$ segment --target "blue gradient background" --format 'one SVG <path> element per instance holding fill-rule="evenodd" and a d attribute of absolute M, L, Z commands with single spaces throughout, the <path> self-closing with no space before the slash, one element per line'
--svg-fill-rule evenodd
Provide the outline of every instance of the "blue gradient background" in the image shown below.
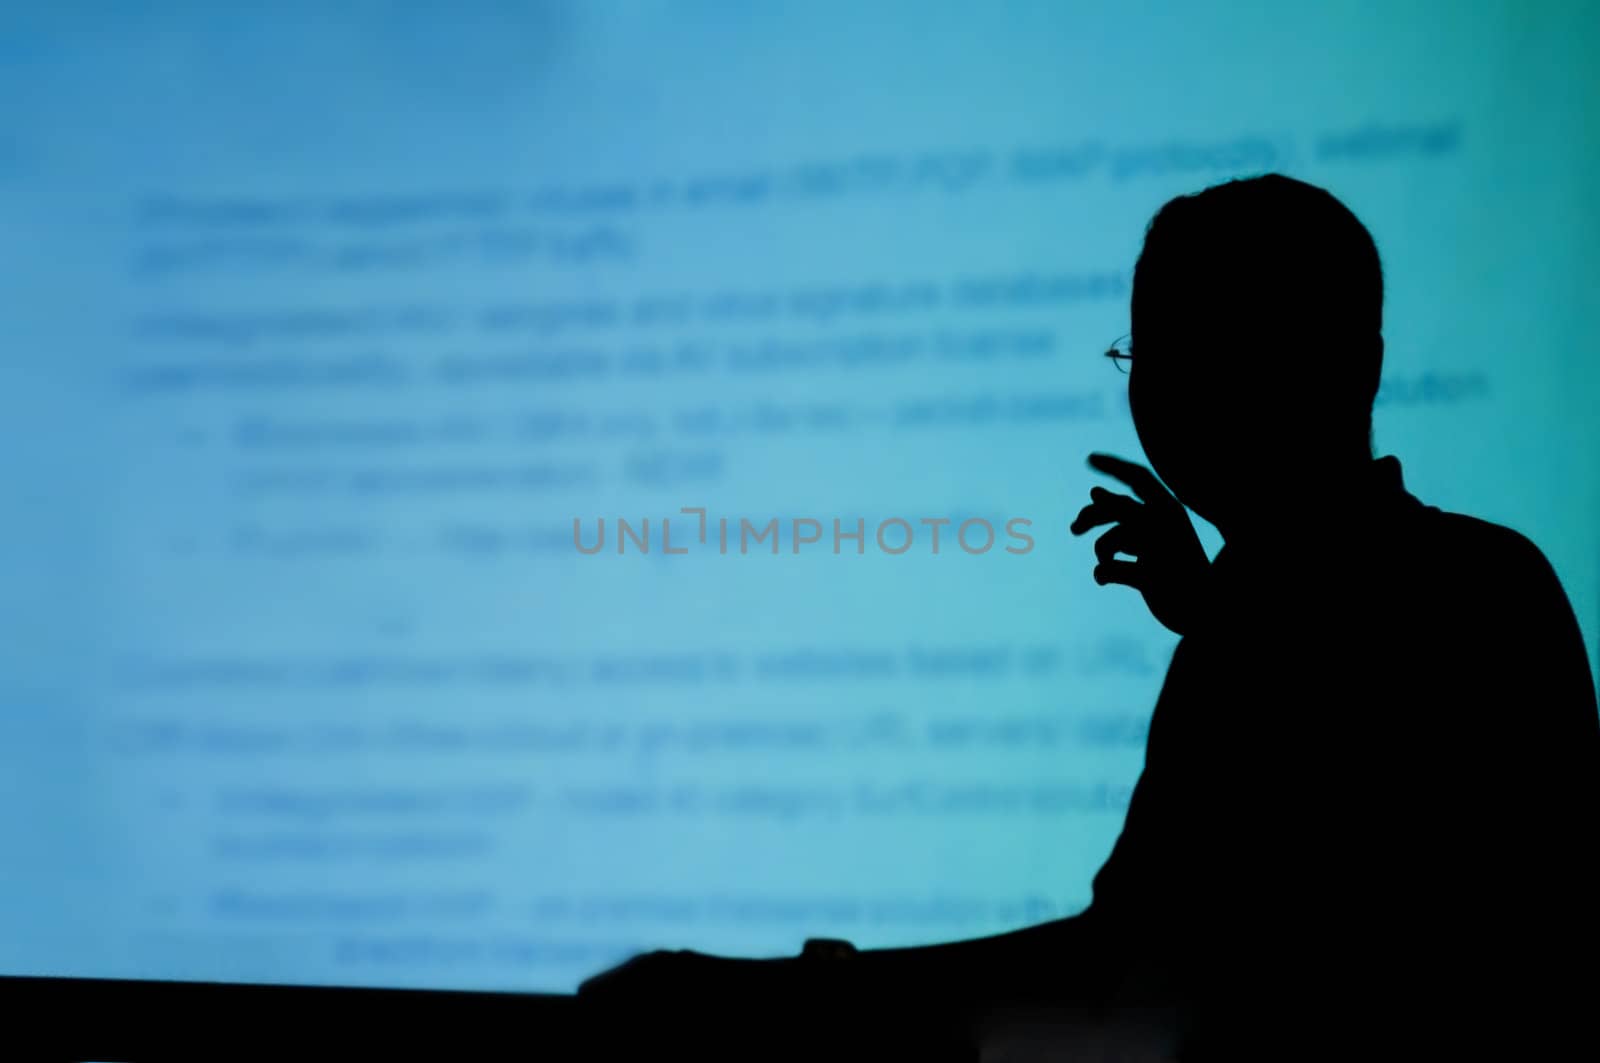
<path fill-rule="evenodd" d="M 1115 369 L 1098 355 L 1127 328 L 1125 287 L 1146 221 L 1167 197 L 1243 172 L 1277 169 L 1331 187 L 1374 231 L 1388 271 L 1387 366 L 1375 437 L 1425 501 L 1508 524 L 1536 540 L 1562 576 L 1592 648 L 1600 634 L 1600 379 L 1595 346 L 1600 229 L 1593 7 L 1522 3 L 1345 3 L 1307 12 L 1272 3 L 633 3 L 8 5 L 0 53 L 0 283 L 0 416 L 8 507 L 0 531 L 0 970 L 6 973 L 558 990 L 632 950 L 665 944 L 744 954 L 788 953 L 813 934 L 884 946 L 983 934 L 1078 910 L 1116 834 L 1172 639 L 1125 589 L 1094 586 L 1090 546 L 1065 532 L 1094 479 L 1082 462 L 1091 449 L 1139 456 Z M 832 553 L 830 538 L 797 554 L 578 555 L 571 522 L 660 520 L 690 505 L 733 520 L 1031 519 L 1034 550 Z M 915 352 L 896 360 L 751 367 L 750 351 L 849 340 Z M 574 358 L 605 372 L 453 382 L 444 368 L 487 357 Z M 325 367 L 357 357 L 391 375 L 337 386 L 225 375 L 264 362 Z M 1079 277 L 1078 298 L 972 303 L 970 280 Z M 543 478 L 475 487 L 392 476 L 533 467 Z M 937 297 L 936 305 L 861 305 L 837 297 L 870 286 Z M 775 313 L 735 320 L 711 306 L 728 293 L 767 297 Z M 341 333 L 307 313 L 368 313 Z"/>

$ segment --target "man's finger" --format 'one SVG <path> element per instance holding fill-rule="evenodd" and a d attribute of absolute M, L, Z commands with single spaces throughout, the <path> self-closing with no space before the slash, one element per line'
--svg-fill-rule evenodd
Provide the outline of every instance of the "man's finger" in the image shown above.
<path fill-rule="evenodd" d="M 1108 511 L 1105 507 L 1094 504 L 1090 504 L 1082 509 L 1069 527 L 1071 534 L 1080 535 L 1097 527 L 1116 522 L 1117 517 Z"/>
<path fill-rule="evenodd" d="M 1130 496 L 1113 492 L 1103 487 L 1095 486 L 1090 489 L 1091 502 L 1105 506 L 1113 512 L 1118 514 L 1118 519 L 1132 519 L 1143 509 L 1145 504 Z"/>
<path fill-rule="evenodd" d="M 1118 553 L 1127 554 L 1137 558 L 1139 553 L 1137 537 L 1132 528 L 1126 524 L 1119 524 L 1098 538 L 1093 546 L 1098 561 L 1102 564 L 1114 562 Z"/>
<path fill-rule="evenodd" d="M 1097 583 L 1101 585 L 1118 584 L 1141 589 L 1141 572 L 1137 563 L 1129 561 L 1102 562 L 1095 567 L 1093 574 Z"/>
<path fill-rule="evenodd" d="M 1104 524 L 1131 520 L 1137 517 L 1142 504 L 1129 496 L 1118 494 L 1096 486 L 1090 490 L 1091 503 L 1082 509 L 1070 527 L 1071 534 L 1078 535 Z"/>
<path fill-rule="evenodd" d="M 1107 454 L 1096 453 L 1090 455 L 1088 462 L 1091 467 L 1124 483 L 1143 501 L 1148 502 L 1168 500 L 1172 497 L 1153 472 L 1144 466 Z"/>

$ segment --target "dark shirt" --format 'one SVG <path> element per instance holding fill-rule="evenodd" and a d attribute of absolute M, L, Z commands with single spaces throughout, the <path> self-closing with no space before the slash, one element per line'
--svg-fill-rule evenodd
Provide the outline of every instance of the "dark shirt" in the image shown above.
<path fill-rule="evenodd" d="M 1181 1060 L 1600 1059 L 1600 977 L 1600 710 L 1579 626 L 1552 567 L 1533 543 L 1510 529 L 1422 504 L 1405 489 L 1397 460 L 1374 460 L 1358 490 L 1310 521 L 1254 543 L 1230 541 L 1213 562 L 1203 617 L 1177 646 L 1151 722 L 1145 762 L 1118 842 L 1094 881 L 1094 900 L 1081 915 L 992 937 L 910 948 L 871 950 L 844 965 L 715 961 L 697 978 L 689 967 L 671 982 L 754 1025 L 765 1055 L 775 1029 L 791 1048 L 800 1030 L 832 1030 L 828 1058 L 908 1058 L 943 1048 L 974 1059 L 979 1044 L 1096 1059 L 1124 1047 L 1177 1044 Z M 859 1031 L 877 1027 L 900 1047 L 883 1055 Z M 780 1019 L 757 1005 L 764 1000 L 790 1010 Z"/>
<path fill-rule="evenodd" d="M 1180 1001 L 1195 1059 L 1208 1044 L 1238 1055 L 1279 1044 L 1289 1059 L 1319 1047 L 1370 1055 L 1378 1042 L 1486 1043 L 1499 1037 L 1575 1036 L 1593 1003 L 1597 910 L 1600 906 L 1600 715 L 1579 624 L 1549 562 L 1530 541 L 1510 529 L 1422 504 L 1405 489 L 1398 460 L 1375 460 L 1360 494 L 1313 527 L 1283 528 L 1281 538 L 1245 549 L 1230 543 L 1216 557 L 1206 616 L 1176 649 L 1152 719 L 1145 764 L 1118 842 L 1094 882 L 1094 901 L 1081 919 L 1100 933 L 1123 994 Z"/>

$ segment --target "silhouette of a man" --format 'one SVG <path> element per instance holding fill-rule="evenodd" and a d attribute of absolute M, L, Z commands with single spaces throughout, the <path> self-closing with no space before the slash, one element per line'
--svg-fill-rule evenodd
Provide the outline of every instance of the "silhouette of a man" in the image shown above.
<path fill-rule="evenodd" d="M 1160 1029 L 1180 1059 L 1445 1058 L 1577 1058 L 1598 1048 L 1597 917 L 1600 913 L 1600 714 L 1581 632 L 1557 576 L 1539 549 L 1514 530 L 1425 505 L 1407 491 L 1397 459 L 1372 455 L 1371 416 L 1382 365 L 1383 276 L 1375 243 L 1357 217 L 1325 190 L 1272 174 L 1223 184 L 1167 203 L 1150 223 L 1133 282 L 1128 385 L 1132 417 L 1151 469 L 1099 454 L 1089 461 L 1132 493 L 1095 488 L 1072 531 L 1108 528 L 1096 541 L 1096 580 L 1138 588 L 1157 619 L 1181 635 L 1151 721 L 1145 763 L 1120 836 L 1081 915 L 1003 935 L 926 947 L 850 952 L 837 959 L 739 960 L 655 952 L 588 982 L 580 995 L 598 1002 L 704 998 L 707 1008 L 782 1000 L 816 1019 L 832 1006 L 921 1029 L 954 1028 L 980 1042 L 1020 1016 L 1054 1008 L 1092 1023 L 1123 1015 Z M 1184 507 L 1215 524 L 1225 542 L 1213 563 L 1207 559 Z"/>

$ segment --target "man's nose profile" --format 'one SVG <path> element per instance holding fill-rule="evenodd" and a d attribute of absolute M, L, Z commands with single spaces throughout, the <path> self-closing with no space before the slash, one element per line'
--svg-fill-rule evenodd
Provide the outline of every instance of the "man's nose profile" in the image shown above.
<path fill-rule="evenodd" d="M 1566 593 L 1541 549 L 1513 529 L 1427 504 L 1408 489 L 1400 457 L 1375 450 L 1373 410 L 1384 365 L 1384 274 L 1376 240 L 1332 193 L 1284 175 L 1231 180 L 1167 202 L 1149 223 L 1133 274 L 1126 364 L 1129 407 L 1144 461 L 1096 452 L 1088 465 L 1112 484 L 1092 487 L 1069 531 L 1094 538 L 1088 564 L 1105 594 L 1137 592 L 1155 622 L 1181 636 L 1153 709 L 1142 770 L 1115 847 L 1092 881 L 1092 901 L 1077 915 L 996 935 L 899 949 L 819 949 L 795 958 L 750 959 L 659 952 L 594 977 L 579 994 L 599 1011 L 696 996 L 823 1027 L 836 1014 L 973 1051 L 1001 1044 L 1080 1044 L 1119 1029 L 1130 1046 L 1155 1029 L 1162 1049 L 1184 1059 L 1375 1057 L 1407 1045 L 1437 1059 L 1472 1050 L 1519 1058 L 1600 1050 L 1592 1019 L 1600 882 L 1600 721 L 1587 651 Z M 1189 513 L 1215 525 L 1224 545 L 1208 558 Z"/>

